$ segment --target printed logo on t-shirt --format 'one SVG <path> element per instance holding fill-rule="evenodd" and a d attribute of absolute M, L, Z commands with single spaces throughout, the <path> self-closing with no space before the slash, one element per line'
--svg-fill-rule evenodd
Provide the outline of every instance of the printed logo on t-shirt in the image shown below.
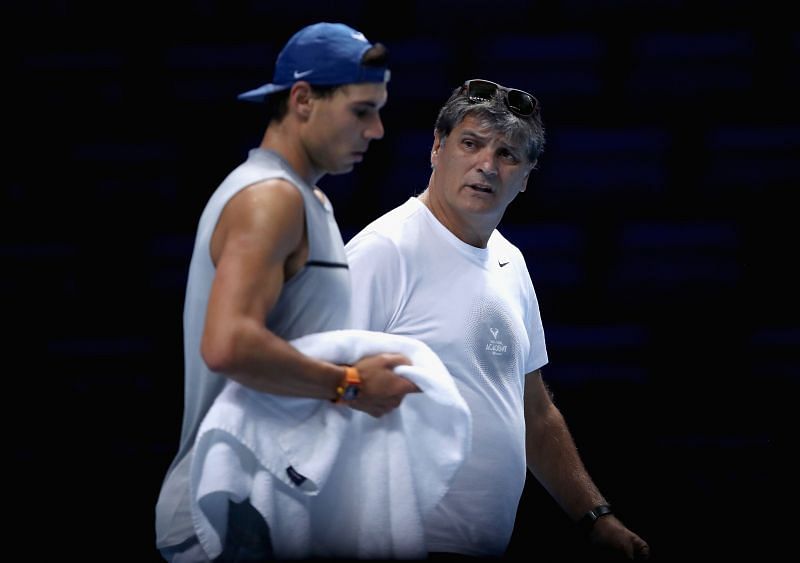
<path fill-rule="evenodd" d="M 504 387 L 518 381 L 519 343 L 512 327 L 511 316 L 507 310 L 507 304 L 501 299 L 492 297 L 475 301 L 466 318 L 467 337 L 465 353 L 472 359 L 476 370 L 487 382 L 496 387 Z"/>
<path fill-rule="evenodd" d="M 508 345 L 503 343 L 503 341 L 498 339 L 499 329 L 490 326 L 489 331 L 493 337 L 487 342 L 485 350 L 496 356 L 507 353 Z"/>

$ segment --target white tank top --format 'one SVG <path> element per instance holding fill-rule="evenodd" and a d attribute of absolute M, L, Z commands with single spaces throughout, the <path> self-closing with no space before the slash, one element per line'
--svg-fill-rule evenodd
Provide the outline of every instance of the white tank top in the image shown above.
<path fill-rule="evenodd" d="M 176 545 L 194 535 L 189 506 L 189 455 L 199 426 L 211 405 L 224 387 L 226 377 L 208 369 L 200 354 L 200 346 L 210 291 L 215 272 L 210 253 L 210 241 L 222 210 L 230 199 L 242 189 L 257 182 L 274 178 L 282 178 L 295 185 L 303 196 L 309 249 L 306 265 L 285 284 L 277 302 L 265 321 L 267 328 L 287 340 L 315 332 L 349 328 L 349 319 L 351 288 L 343 241 L 329 200 L 322 202 L 314 193 L 313 187 L 304 182 L 277 153 L 259 148 L 250 150 L 247 160 L 231 172 L 211 196 L 200 218 L 190 265 L 184 305 L 184 408 L 179 449 L 167 472 L 156 507 L 156 543 L 159 548 Z"/>

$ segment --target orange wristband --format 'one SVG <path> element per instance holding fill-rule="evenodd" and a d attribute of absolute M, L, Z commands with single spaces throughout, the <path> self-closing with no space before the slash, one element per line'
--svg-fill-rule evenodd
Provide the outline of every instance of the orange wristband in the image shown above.
<path fill-rule="evenodd" d="M 332 400 L 335 403 L 340 403 L 352 401 L 358 396 L 362 382 L 358 371 L 355 367 L 349 366 L 345 366 L 345 374 L 343 379 L 339 386 L 336 389 L 336 398 Z"/>

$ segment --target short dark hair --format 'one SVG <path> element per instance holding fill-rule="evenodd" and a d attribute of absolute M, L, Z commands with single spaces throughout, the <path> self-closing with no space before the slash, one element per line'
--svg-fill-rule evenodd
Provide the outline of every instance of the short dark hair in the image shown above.
<path fill-rule="evenodd" d="M 527 155 L 530 161 L 535 164 L 543 152 L 545 143 L 545 131 L 539 109 L 529 116 L 520 116 L 510 111 L 506 104 L 503 92 L 499 88 L 491 100 L 475 102 L 466 97 L 462 86 L 455 88 L 447 101 L 440 109 L 435 124 L 435 129 L 442 139 L 448 136 L 456 126 L 462 122 L 467 116 L 472 116 L 493 129 L 503 133 L 511 140 L 527 146 Z"/>
<path fill-rule="evenodd" d="M 266 113 L 270 120 L 281 121 L 288 111 L 288 98 L 291 87 L 274 93 L 266 97 L 265 102 L 265 107 Z M 388 67 L 388 50 L 386 46 L 381 43 L 375 43 L 364 53 L 361 59 L 361 65 L 366 67 L 375 68 Z M 347 84 L 319 86 L 311 84 L 311 88 L 313 96 L 324 98 L 332 96 L 335 91 L 347 86 Z"/>

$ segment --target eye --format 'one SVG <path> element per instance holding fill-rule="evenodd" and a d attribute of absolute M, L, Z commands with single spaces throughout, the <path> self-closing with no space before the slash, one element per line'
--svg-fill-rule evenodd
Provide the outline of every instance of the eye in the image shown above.
<path fill-rule="evenodd" d="M 379 116 L 379 110 L 375 107 L 369 104 L 358 104 L 351 107 L 354 116 L 361 120 L 365 120 L 371 118 L 372 115 Z"/>
<path fill-rule="evenodd" d="M 498 156 L 504 160 L 511 163 L 516 164 L 520 161 L 516 154 L 511 151 L 507 149 L 500 149 L 498 152 Z"/>

